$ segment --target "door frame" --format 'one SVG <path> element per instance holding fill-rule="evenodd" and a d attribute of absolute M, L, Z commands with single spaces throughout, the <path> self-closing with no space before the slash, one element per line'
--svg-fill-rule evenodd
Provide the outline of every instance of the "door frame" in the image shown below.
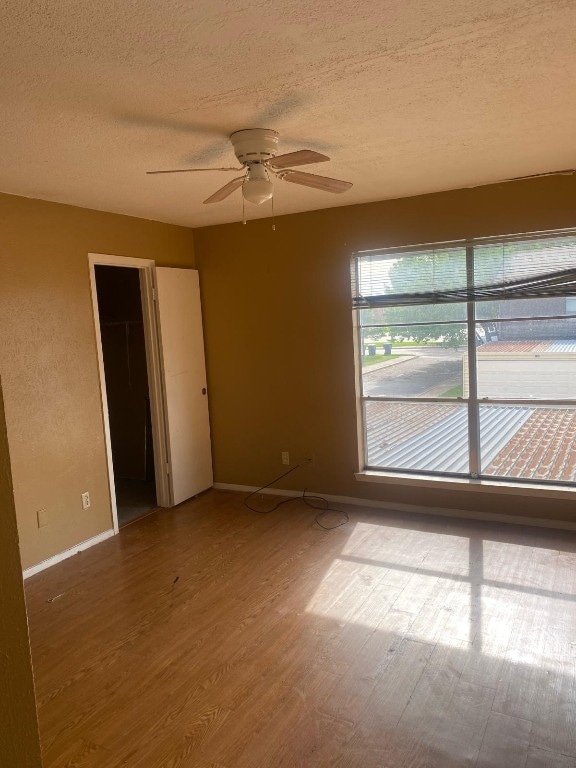
<path fill-rule="evenodd" d="M 165 398 L 162 371 L 162 361 L 159 328 L 156 310 L 156 295 L 155 264 L 154 260 L 102 254 L 89 253 L 88 257 L 98 368 L 110 497 L 114 532 L 119 531 L 111 440 L 109 413 L 104 366 L 99 312 L 97 295 L 95 266 L 99 265 L 134 268 L 139 271 L 146 353 L 151 416 L 157 502 L 160 507 L 172 507 L 171 492 L 169 477 L 169 461 L 165 411 Z"/>

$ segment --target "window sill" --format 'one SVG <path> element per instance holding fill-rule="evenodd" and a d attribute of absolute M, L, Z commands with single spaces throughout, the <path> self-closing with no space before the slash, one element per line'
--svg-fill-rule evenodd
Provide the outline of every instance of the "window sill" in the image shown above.
<path fill-rule="evenodd" d="M 502 480 L 483 480 L 469 478 L 443 477 L 403 473 L 382 472 L 373 470 L 365 470 L 355 473 L 356 480 L 362 482 L 408 485 L 422 487 L 479 492 L 571 500 L 576 496 L 576 486 L 553 486 L 541 484 L 513 483 Z"/>

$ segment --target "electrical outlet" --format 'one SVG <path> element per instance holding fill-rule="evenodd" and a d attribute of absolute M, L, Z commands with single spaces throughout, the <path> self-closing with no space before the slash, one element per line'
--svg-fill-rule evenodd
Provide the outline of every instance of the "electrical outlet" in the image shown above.
<path fill-rule="evenodd" d="M 83 510 L 87 510 L 90 506 L 90 497 L 89 492 L 85 492 L 81 494 L 82 504 L 82 508 Z"/>
<path fill-rule="evenodd" d="M 45 509 L 40 509 L 36 511 L 37 518 L 37 522 L 38 528 L 42 528 L 48 525 L 48 520 L 47 513 Z"/>
<path fill-rule="evenodd" d="M 289 453 L 288 451 L 285 451 L 281 452 L 281 463 L 284 465 L 290 465 L 290 458 Z"/>

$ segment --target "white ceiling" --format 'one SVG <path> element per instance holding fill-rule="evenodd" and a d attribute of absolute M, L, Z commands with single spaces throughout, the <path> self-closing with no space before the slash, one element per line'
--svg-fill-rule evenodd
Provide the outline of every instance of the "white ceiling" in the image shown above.
<path fill-rule="evenodd" d="M 276 215 L 482 184 L 509 177 L 576 167 L 576 0 L 116 0 L 3 0 L 0 12 L 0 191 L 192 226 L 240 220 L 242 195 L 238 190 L 226 202 L 205 206 L 201 201 L 233 176 L 220 173 L 145 176 L 145 170 L 235 163 L 228 137 L 235 129 L 269 127 L 281 132 L 281 152 L 307 147 L 330 155 L 333 162 L 304 169 L 352 181 L 353 189 L 339 196 L 280 182 L 276 196 Z M 270 215 L 270 208 L 247 205 L 248 217 Z"/>

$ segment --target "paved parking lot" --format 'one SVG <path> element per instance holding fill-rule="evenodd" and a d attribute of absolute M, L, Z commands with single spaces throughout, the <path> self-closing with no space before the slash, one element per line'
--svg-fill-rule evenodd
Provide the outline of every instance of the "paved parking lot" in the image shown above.
<path fill-rule="evenodd" d="M 438 347 L 417 347 L 393 350 L 393 354 L 405 354 L 412 358 L 398 364 L 371 371 L 369 367 L 363 371 L 363 386 L 365 395 L 396 397 L 416 397 L 420 396 L 435 397 L 462 383 L 463 359 L 464 349 L 449 349 Z"/>

